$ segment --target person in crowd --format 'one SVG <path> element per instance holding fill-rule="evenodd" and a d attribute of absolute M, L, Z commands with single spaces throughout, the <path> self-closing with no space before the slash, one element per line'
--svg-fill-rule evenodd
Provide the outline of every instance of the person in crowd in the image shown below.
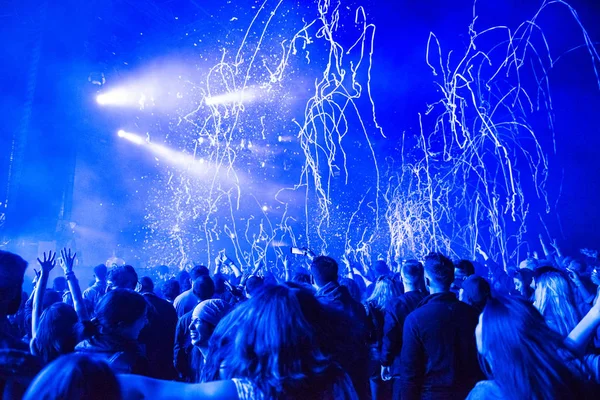
<path fill-rule="evenodd" d="M 170 279 L 162 285 L 162 290 L 161 290 L 163 298 L 169 302 L 169 303 L 174 304 L 175 299 L 181 294 L 180 283 L 174 279 Z"/>
<path fill-rule="evenodd" d="M 143 294 L 148 293 L 154 293 L 154 284 L 151 278 L 147 276 L 146 276 L 139 278 L 140 287 L 139 292 Z"/>
<path fill-rule="evenodd" d="M 120 384 L 115 374 L 106 362 L 85 354 L 78 353 L 62 356 L 44 368 L 40 374 L 36 377 L 25 394 L 23 400 L 52 400 L 56 399 L 67 400 L 78 400 L 82 399 L 93 400 L 122 400 Z"/>
<path fill-rule="evenodd" d="M 463 280 L 459 294 L 459 300 L 470 305 L 480 313 L 482 312 L 488 299 L 491 297 L 491 289 L 489 283 L 482 277 L 476 275 L 472 275 Z"/>
<path fill-rule="evenodd" d="M 361 291 L 359 284 L 354 279 L 346 277 L 339 279 L 339 284 L 347 288 L 352 298 L 353 299 L 357 302 L 362 302 L 362 297 L 363 293 Z"/>
<path fill-rule="evenodd" d="M 24 274 L 27 267 L 27 262 L 17 255 L 12 253 L 0 250 L 0 396 L 7 399 L 20 398 L 25 391 L 29 383 L 41 368 L 39 360 L 30 355 L 27 345 L 18 338 L 12 335 L 8 324 L 7 317 L 16 313 L 20 307 Z"/>
<path fill-rule="evenodd" d="M 84 300 L 92 304 L 94 308 L 99 301 L 102 296 L 106 293 L 106 287 L 107 267 L 103 264 L 96 265 L 93 270 L 94 272 L 94 284 L 85 290 L 82 295 Z"/>
<path fill-rule="evenodd" d="M 230 306 L 222 300 L 218 299 L 205 300 L 198 304 L 192 312 L 192 318 L 189 327 L 189 334 L 191 344 L 194 348 L 192 359 L 194 360 L 193 364 L 195 368 L 196 378 L 193 382 L 200 382 L 200 378 L 205 361 L 208 355 L 209 347 L 209 341 L 216 327 L 221 320 L 230 310 Z"/>
<path fill-rule="evenodd" d="M 195 281 L 202 276 L 209 277 L 209 271 L 207 267 L 200 265 L 193 268 L 190 272 L 190 276 L 192 280 L 192 286 L 189 290 L 184 291 L 175 299 L 173 304 L 176 310 L 178 317 L 182 316 L 188 312 L 192 311 L 198 303 L 198 297 L 194 294 L 193 290 L 193 286 Z M 214 281 L 213 283 L 213 292 L 214 290 Z"/>
<path fill-rule="evenodd" d="M 144 292 L 143 297 L 148 306 L 146 323 L 139 335 L 139 343 L 145 347 L 146 355 L 150 365 L 150 376 L 165 379 L 175 379 L 177 375 L 173 363 L 173 344 L 175 340 L 175 333 L 177 322 L 177 315 L 171 303 L 158 297 L 152 292 Z M 107 279 L 108 289 L 119 288 L 134 290 L 138 282 L 138 277 L 133 267 L 129 265 L 112 268 L 109 272 Z"/>
<path fill-rule="evenodd" d="M 194 348 L 191 342 L 190 333 L 190 328 L 193 317 L 193 309 L 177 320 L 174 349 L 174 364 L 180 379 L 186 382 L 195 382 L 199 365 L 194 362 L 193 351 Z M 197 300 L 197 304 L 212 298 L 214 294 L 214 285 L 211 278 L 205 274 L 197 278 L 193 285 L 193 293 Z"/>
<path fill-rule="evenodd" d="M 489 299 L 483 312 L 480 316 L 476 331 L 476 340 L 478 352 L 481 356 L 481 365 L 489 379 L 478 383 L 468 395 L 467 400 L 522 399 L 544 400 L 549 399 L 579 399 L 592 398 L 586 384 L 586 375 L 580 364 L 573 361 L 576 357 L 564 346 L 562 336 L 550 329 L 537 309 L 525 300 L 518 297 L 500 297 Z"/>
<path fill-rule="evenodd" d="M 102 297 L 97 306 L 95 318 L 91 321 L 84 321 L 80 326 L 80 335 L 86 338 L 75 347 L 76 352 L 89 354 L 104 359 L 115 372 L 149 375 L 149 364 L 138 339 L 141 331 L 147 323 L 146 312 L 148 306 L 143 296 L 129 289 L 115 288 Z"/>
<path fill-rule="evenodd" d="M 195 384 L 162 381 L 128 375 L 119 377 L 123 389 L 127 397 L 160 399 L 173 397 L 174 392 L 179 399 L 239 399 L 243 400 L 258 399 L 358 399 L 357 395 L 348 376 L 338 365 L 324 356 L 318 345 L 318 338 L 314 328 L 306 319 L 297 296 L 299 291 L 280 285 L 266 287 L 246 302 L 241 303 L 218 324 L 210 342 L 210 362 L 220 380 L 212 382 Z"/>
<path fill-rule="evenodd" d="M 188 290 L 191 289 L 192 283 L 192 279 L 190 273 L 186 270 L 181 270 L 177 275 L 176 279 L 179 284 L 180 288 L 180 292 L 183 292 Z M 193 267 L 189 270 L 193 270 L 194 267 Z M 208 271 L 207 269 L 207 273 L 208 275 Z"/>
<path fill-rule="evenodd" d="M 424 267 L 425 282 L 430 294 L 421 302 L 419 307 L 407 316 L 404 324 L 401 355 L 401 390 L 403 399 L 463 399 L 470 391 L 482 375 L 477 360 L 477 351 L 473 338 L 478 319 L 478 313 L 474 308 L 458 300 L 450 288 L 454 280 L 454 265 L 448 258 L 438 253 L 432 253 L 426 257 Z"/>
<path fill-rule="evenodd" d="M 541 268 L 536 271 L 535 280 L 534 305 L 544 317 L 549 327 L 564 337 L 575 327 L 581 318 L 580 313 L 576 305 L 572 289 L 569 281 L 562 272 L 552 267 L 547 267 Z"/>
<path fill-rule="evenodd" d="M 475 269 L 473 264 L 470 260 L 462 259 L 455 263 L 454 273 L 455 277 L 454 281 L 451 287 L 452 292 L 458 295 L 464 281 L 469 277 L 475 274 Z"/>
<path fill-rule="evenodd" d="M 513 276 L 514 288 L 517 294 L 524 299 L 529 300 L 533 303 L 534 288 L 532 287 L 533 277 L 533 271 L 527 268 L 516 270 Z"/>
<path fill-rule="evenodd" d="M 60 276 L 55 278 L 54 277 L 52 289 L 57 292 L 62 296 L 67 292 L 68 292 L 67 282 L 65 278 L 62 276 Z"/>
<path fill-rule="evenodd" d="M 249 299 L 250 298 L 258 292 L 265 284 L 264 280 L 260 277 L 259 276 L 251 275 L 245 282 L 244 291 L 245 297 Z"/>
<path fill-rule="evenodd" d="M 62 355 L 72 353 L 77 345 L 78 341 L 76 330 L 78 319 L 77 315 L 72 306 L 59 302 L 52 305 L 43 312 L 40 319 L 30 344 L 30 350 L 33 355 L 38 356 L 43 364 L 47 364 Z"/>
<path fill-rule="evenodd" d="M 159 283 L 163 283 L 167 281 L 171 276 L 169 267 L 166 265 L 159 265 L 156 270 L 158 277 L 158 281 Z"/>
<path fill-rule="evenodd" d="M 369 298 L 365 301 L 365 308 L 370 322 L 370 332 L 369 336 L 370 352 L 370 380 L 371 396 L 373 400 L 382 399 L 391 399 L 392 393 L 392 387 L 391 382 L 382 380 L 381 375 L 381 354 L 384 331 L 384 314 L 385 310 L 390 308 L 391 304 L 401 295 L 401 291 L 389 275 L 381 275 L 376 279 L 373 292 Z"/>
<path fill-rule="evenodd" d="M 600 329 L 600 302 L 596 302 L 589 311 L 579 323 L 570 333 L 565 341 L 565 345 L 578 356 L 583 357 L 586 364 L 595 382 L 600 384 L 600 356 L 597 352 L 593 353 L 589 353 L 589 348 L 590 341 L 594 336 L 596 332 Z"/>
<path fill-rule="evenodd" d="M 383 380 L 387 381 L 393 378 L 393 398 L 398 399 L 401 397 L 399 376 L 400 372 L 400 357 L 402 345 L 403 330 L 405 319 L 411 312 L 417 308 L 420 303 L 426 296 L 425 292 L 419 289 L 424 278 L 423 265 L 414 259 L 401 264 L 401 275 L 405 293 L 401 295 L 385 309 L 381 356 L 381 376 Z"/>
<path fill-rule="evenodd" d="M 324 304 L 340 311 L 351 317 L 364 333 L 364 338 L 366 343 L 368 333 L 369 321 L 367 317 L 365 308 L 360 303 L 355 301 L 351 296 L 347 288 L 338 284 L 338 264 L 333 258 L 326 256 L 317 256 L 312 261 L 310 269 L 312 275 L 315 283 L 318 289 L 315 295 L 318 300 Z M 368 365 L 365 364 L 364 375 L 361 367 L 360 371 L 350 372 L 355 389 L 361 398 L 367 396 L 370 391 L 370 386 L 368 376 Z M 368 364 L 368 358 L 364 361 Z"/>

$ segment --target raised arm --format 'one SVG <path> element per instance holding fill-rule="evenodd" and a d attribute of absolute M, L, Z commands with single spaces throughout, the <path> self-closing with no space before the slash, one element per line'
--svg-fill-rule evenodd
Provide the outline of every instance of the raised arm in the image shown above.
<path fill-rule="evenodd" d="M 37 336 L 37 331 L 41 317 L 43 305 L 43 299 L 50 273 L 56 264 L 56 254 L 50 251 L 47 258 L 45 251 L 43 254 L 43 261 L 37 258 L 37 260 L 41 267 L 40 277 L 38 279 L 33 298 L 32 321 L 32 337 L 34 340 Z"/>
<path fill-rule="evenodd" d="M 66 248 L 61 251 L 62 265 L 73 301 L 74 307 L 80 321 L 87 321 L 89 318 L 85 304 L 82 297 L 82 293 L 77 279 L 73 271 L 74 261 L 76 257 L 76 252 L 71 256 L 71 250 Z"/>
<path fill-rule="evenodd" d="M 223 263 L 227 266 L 231 268 L 236 278 L 240 277 L 242 274 L 240 270 L 231 259 L 229 259 L 224 253 L 223 256 Z"/>
<path fill-rule="evenodd" d="M 592 337 L 600 325 L 600 301 L 598 301 L 574 329 L 570 333 L 565 341 L 565 345 L 577 354 L 580 355 L 584 355 L 589 342 Z"/>

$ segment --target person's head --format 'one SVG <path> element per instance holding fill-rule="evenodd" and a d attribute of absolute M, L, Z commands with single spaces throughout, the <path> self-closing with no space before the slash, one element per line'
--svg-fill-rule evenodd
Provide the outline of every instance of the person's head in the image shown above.
<path fill-rule="evenodd" d="M 585 275 L 587 271 L 585 270 L 587 269 L 586 264 L 582 261 L 578 259 L 572 259 L 569 264 L 568 263 L 567 269 L 574 271 L 580 275 Z"/>
<path fill-rule="evenodd" d="M 307 273 L 302 270 L 303 271 L 298 271 L 294 274 L 292 278 L 292 282 L 300 283 L 309 285 L 312 283 L 310 274 Z"/>
<path fill-rule="evenodd" d="M 455 276 L 455 280 L 464 281 L 468 277 L 474 274 L 475 270 L 474 266 L 470 260 L 460 259 L 455 265 L 454 272 Z"/>
<path fill-rule="evenodd" d="M 171 279 L 167 281 L 162 285 L 162 291 L 163 295 L 168 301 L 173 302 L 176 297 L 181 293 L 180 283 L 177 280 Z"/>
<path fill-rule="evenodd" d="M 67 288 L 67 282 L 65 278 L 61 276 L 54 278 L 53 283 L 53 290 L 54 290 L 60 293 L 64 292 Z"/>
<path fill-rule="evenodd" d="M 218 324 L 227 313 L 229 310 L 229 305 L 220 299 L 211 299 L 200 302 L 193 310 L 191 323 L 189 327 L 190 331 L 190 336 L 192 345 L 202 348 L 207 348 L 209 340 Z"/>
<path fill-rule="evenodd" d="M 262 278 L 258 276 L 252 275 L 246 281 L 245 291 L 247 299 L 248 298 L 250 298 L 255 294 L 263 287 L 264 283 L 263 279 Z"/>
<path fill-rule="evenodd" d="M 355 280 L 346 277 L 339 279 L 339 285 L 347 287 L 350 294 L 353 299 L 358 302 L 362 302 L 362 294 L 359 286 Z"/>
<path fill-rule="evenodd" d="M 431 253 L 425 258 L 424 269 L 425 284 L 430 293 L 449 291 L 451 285 L 454 280 L 454 266 L 451 260 L 440 253 Z"/>
<path fill-rule="evenodd" d="M 33 341 L 31 346 L 36 355 L 40 357 L 44 364 L 49 363 L 61 355 L 67 354 L 73 352 L 74 348 L 78 341 L 76 330 L 78 319 L 76 312 L 71 306 L 61 302 L 57 302 L 49 307 L 42 313 L 37 330 L 36 337 Z"/>
<path fill-rule="evenodd" d="M 580 319 L 580 314 L 577 308 L 573 292 L 568 279 L 564 276 L 562 272 L 556 270 L 543 273 L 538 276 L 535 281 L 536 285 L 534 296 L 535 298 L 534 305 L 544 317 L 550 327 L 565 338 L 577 324 Z"/>
<path fill-rule="evenodd" d="M 106 362 L 80 353 L 75 353 L 60 357 L 48 365 L 38 374 L 29 387 L 23 398 L 25 400 L 50 400 L 54 399 L 71 400 L 85 399 L 94 400 L 122 400 L 120 385 L 115 374 Z"/>
<path fill-rule="evenodd" d="M 419 262 L 415 260 L 410 260 L 402 264 L 401 271 L 401 275 L 402 281 L 406 289 L 413 290 L 418 290 L 424 278 L 424 272 L 423 265 Z"/>
<path fill-rule="evenodd" d="M 44 296 L 42 302 L 42 309 L 45 310 L 53 304 L 62 302 L 62 293 L 60 293 L 52 289 L 47 289 L 44 294 Z"/>
<path fill-rule="evenodd" d="M 202 301 L 210 299 L 214 296 L 215 292 L 215 285 L 212 279 L 208 276 L 199 276 L 193 283 L 192 288 L 193 294 L 197 297 L 199 301 Z"/>
<path fill-rule="evenodd" d="M 459 300 L 464 302 L 472 306 L 480 312 L 482 311 L 491 295 L 491 291 L 490 284 L 482 277 L 475 275 L 471 275 L 463 281 L 459 294 Z"/>
<path fill-rule="evenodd" d="M 515 288 L 515 290 L 519 292 L 523 297 L 529 298 L 533 292 L 533 288 L 531 286 L 533 279 L 533 271 L 527 268 L 523 268 L 515 271 L 513 277 L 513 281 Z"/>
<path fill-rule="evenodd" d="M 191 269 L 190 273 L 190 277 L 192 282 L 196 280 L 198 277 L 203 276 L 209 276 L 209 271 L 207 267 L 202 265 L 196 265 Z"/>
<path fill-rule="evenodd" d="M 179 285 L 180 291 L 181 292 L 191 289 L 192 283 L 191 277 L 190 274 L 185 270 L 183 270 L 178 273 L 177 277 L 177 281 Z"/>
<path fill-rule="evenodd" d="M 376 307 L 380 309 L 384 309 L 389 306 L 391 302 L 399 296 L 400 296 L 401 292 L 398 285 L 388 276 L 380 276 L 375 283 L 375 287 L 370 297 L 365 301 L 368 303 L 372 303 Z"/>
<path fill-rule="evenodd" d="M 217 327 L 210 342 L 209 353 L 209 368 L 223 366 L 219 379 L 229 379 L 234 377 L 251 379 L 268 398 L 284 398 L 287 390 L 295 388 L 295 395 L 302 386 L 308 390 L 306 378 L 323 371 L 330 361 L 324 357 L 316 343 L 317 338 L 313 326 L 307 321 L 297 296 L 299 290 L 280 285 L 266 287 L 249 300 L 239 305 L 225 317 Z"/>
<path fill-rule="evenodd" d="M 104 264 L 100 264 L 96 266 L 93 268 L 95 280 L 101 282 L 105 282 L 106 280 L 107 275 L 108 271 L 106 265 Z"/>
<path fill-rule="evenodd" d="M 166 280 L 168 277 L 170 273 L 169 267 L 165 265 L 159 265 L 157 268 L 157 273 L 160 280 Z"/>
<path fill-rule="evenodd" d="M 489 378 L 495 380 L 502 390 L 504 398 L 525 399 L 556 399 L 579 398 L 577 394 L 581 384 L 577 375 L 566 366 L 565 359 L 568 352 L 564 346 L 562 337 L 549 329 L 540 313 L 524 299 L 517 297 L 489 298 L 476 329 L 476 340 L 481 359 L 482 368 Z"/>
<path fill-rule="evenodd" d="M 100 334 L 113 334 L 132 339 L 137 339 L 140 332 L 147 322 L 146 313 L 147 303 L 142 295 L 132 290 L 126 289 L 113 289 L 101 298 L 95 309 L 96 317 L 90 322 L 84 324 L 83 336 L 88 337 L 94 336 Z"/>
<path fill-rule="evenodd" d="M 331 282 L 337 282 L 338 278 L 338 265 L 336 261 L 332 258 L 327 256 L 318 256 L 313 259 L 310 269 L 315 282 L 317 286 L 322 287 Z"/>
<path fill-rule="evenodd" d="M 377 260 L 373 265 L 373 269 L 375 277 L 376 278 L 380 276 L 387 276 L 391 274 L 391 272 L 387 264 L 384 260 Z"/>
<path fill-rule="evenodd" d="M 17 255 L 12 253 L 0 250 L 0 317 L 17 313 L 21 303 L 22 287 L 25 271 L 27 267 L 27 262 Z"/>
<path fill-rule="evenodd" d="M 119 288 L 120 289 L 128 289 L 133 290 L 136 288 L 138 281 L 138 276 L 134 268 L 130 265 L 123 266 L 117 266 L 110 269 L 107 276 L 107 291 Z"/>
<path fill-rule="evenodd" d="M 145 277 L 140 278 L 139 282 L 141 286 L 140 293 L 153 293 L 154 291 L 154 284 L 151 278 L 147 276 L 143 276 Z"/>

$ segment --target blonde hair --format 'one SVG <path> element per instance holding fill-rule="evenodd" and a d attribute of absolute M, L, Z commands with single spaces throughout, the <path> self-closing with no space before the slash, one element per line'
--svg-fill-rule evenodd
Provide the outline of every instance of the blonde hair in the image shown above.
<path fill-rule="evenodd" d="M 536 278 L 535 300 L 534 305 L 544 317 L 549 327 L 558 333 L 563 337 L 567 336 L 580 320 L 581 316 L 576 306 L 572 289 L 568 280 L 558 271 L 550 271 L 543 274 Z"/>
<path fill-rule="evenodd" d="M 370 297 L 366 301 L 366 303 L 370 303 L 377 308 L 382 309 L 386 307 L 393 300 L 398 297 L 402 294 L 400 290 L 399 286 L 394 280 L 389 277 L 385 276 L 381 276 L 376 281 L 374 290 Z"/>

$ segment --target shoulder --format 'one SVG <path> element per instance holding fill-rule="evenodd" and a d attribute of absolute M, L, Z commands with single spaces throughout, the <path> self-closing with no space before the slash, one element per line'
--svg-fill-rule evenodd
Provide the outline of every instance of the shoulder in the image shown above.
<path fill-rule="evenodd" d="M 486 380 L 480 382 L 472 389 L 467 398 L 467 400 L 491 399 L 491 400 L 503 398 L 502 392 L 500 388 L 495 381 L 491 380 Z"/>

